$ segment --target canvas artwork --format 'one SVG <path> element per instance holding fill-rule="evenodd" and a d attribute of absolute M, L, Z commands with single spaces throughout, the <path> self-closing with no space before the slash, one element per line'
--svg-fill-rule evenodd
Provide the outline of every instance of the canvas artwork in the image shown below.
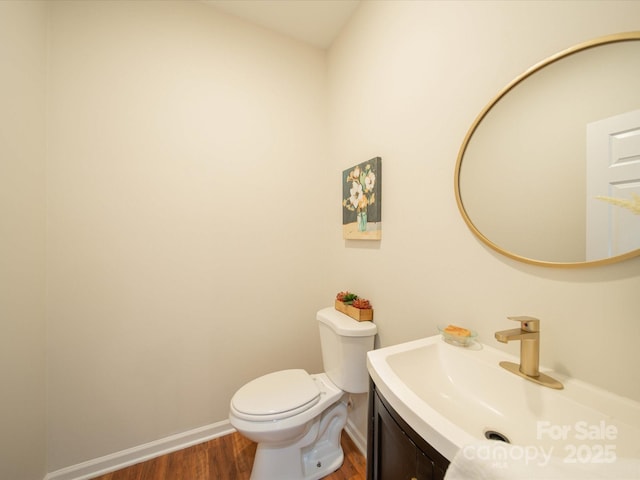
<path fill-rule="evenodd" d="M 343 239 L 380 240 L 382 232 L 381 221 L 381 157 L 376 157 L 342 172 L 342 201 L 343 223 Z"/>

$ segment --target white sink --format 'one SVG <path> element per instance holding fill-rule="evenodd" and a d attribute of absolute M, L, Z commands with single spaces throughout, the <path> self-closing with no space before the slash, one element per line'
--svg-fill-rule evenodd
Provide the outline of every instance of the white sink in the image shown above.
<path fill-rule="evenodd" d="M 499 350 L 476 343 L 466 348 L 449 345 L 439 335 L 369 352 L 367 358 L 368 370 L 379 391 L 412 428 L 450 461 L 462 447 L 484 440 L 486 431 L 495 431 L 507 437 L 511 444 L 531 448 L 542 448 L 567 462 L 573 458 L 578 463 L 600 459 L 605 463 L 617 459 L 640 459 L 640 403 L 613 394 L 578 380 L 555 373 L 550 374 L 564 384 L 564 390 L 555 390 L 536 384 L 511 373 L 499 366 L 499 361 L 506 360 L 518 363 L 518 359 Z"/>

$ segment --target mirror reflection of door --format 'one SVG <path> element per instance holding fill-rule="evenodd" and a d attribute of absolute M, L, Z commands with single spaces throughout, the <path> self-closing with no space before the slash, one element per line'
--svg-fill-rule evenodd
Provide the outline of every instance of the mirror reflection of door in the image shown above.
<path fill-rule="evenodd" d="M 624 207 L 607 203 L 594 197 L 603 196 L 627 200 L 632 199 L 632 193 L 640 196 L 640 109 L 593 122 L 587 125 L 587 243 L 587 261 L 621 254 L 640 248 L 640 216 Z"/>

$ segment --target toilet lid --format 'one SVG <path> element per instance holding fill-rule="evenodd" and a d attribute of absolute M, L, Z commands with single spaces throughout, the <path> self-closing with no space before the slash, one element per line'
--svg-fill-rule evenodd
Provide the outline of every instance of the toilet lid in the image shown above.
<path fill-rule="evenodd" d="M 320 391 L 317 385 L 305 370 L 299 369 L 291 369 L 268 374 L 251 381 L 239 389 L 231 400 L 231 405 L 240 416 L 254 418 L 259 421 L 273 420 L 290 417 L 308 409 L 319 401 Z"/>

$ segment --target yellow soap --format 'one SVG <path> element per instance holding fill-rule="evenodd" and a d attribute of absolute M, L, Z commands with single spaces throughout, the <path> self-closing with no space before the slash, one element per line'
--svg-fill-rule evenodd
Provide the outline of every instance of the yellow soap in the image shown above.
<path fill-rule="evenodd" d="M 470 330 L 454 325 L 448 325 L 444 330 L 445 333 L 452 335 L 462 337 L 469 337 L 471 334 Z"/>

